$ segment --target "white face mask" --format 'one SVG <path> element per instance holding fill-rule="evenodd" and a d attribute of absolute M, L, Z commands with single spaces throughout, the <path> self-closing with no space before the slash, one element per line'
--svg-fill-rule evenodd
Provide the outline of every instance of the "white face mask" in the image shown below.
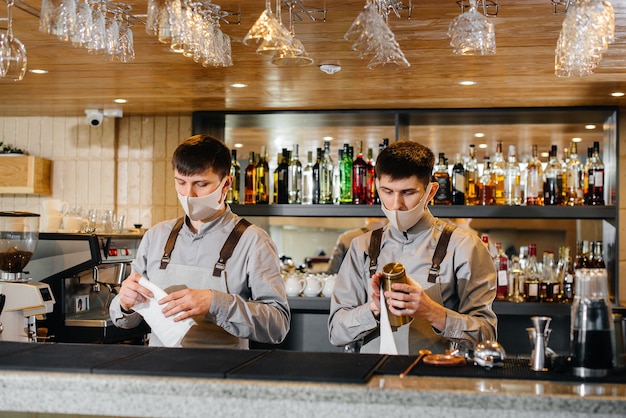
<path fill-rule="evenodd" d="M 388 219 L 391 225 L 392 225 L 402 232 L 406 231 L 418 223 L 423 216 L 428 202 L 427 198 L 432 189 L 432 184 L 429 183 L 423 196 L 415 207 L 407 211 L 395 210 L 388 210 L 381 201 L 381 209 Z"/>
<path fill-rule="evenodd" d="M 178 198 L 186 214 L 191 220 L 198 221 L 210 218 L 218 212 L 224 205 L 224 199 L 223 188 L 227 179 L 226 176 L 214 192 L 202 197 L 195 197 L 183 196 L 178 192 Z"/>

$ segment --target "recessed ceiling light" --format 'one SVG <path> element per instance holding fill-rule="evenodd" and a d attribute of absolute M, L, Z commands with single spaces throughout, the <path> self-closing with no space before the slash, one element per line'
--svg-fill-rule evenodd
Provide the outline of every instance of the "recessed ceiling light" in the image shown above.
<path fill-rule="evenodd" d="M 47 74 L 48 72 L 48 70 L 40 69 L 32 69 L 28 70 L 30 73 L 39 74 Z"/>
<path fill-rule="evenodd" d="M 592 130 L 596 128 L 596 125 L 594 124 L 587 124 L 586 126 L 585 124 L 585 129 L 590 130 Z"/>
<path fill-rule="evenodd" d="M 582 138 L 578 137 L 574 137 L 573 139 L 572 137 L 572 142 L 576 142 L 577 143 L 582 141 Z"/>
<path fill-rule="evenodd" d="M 544 158 L 548 158 L 549 156 L 549 152 L 542 152 L 541 151 L 540 156 Z"/>
<path fill-rule="evenodd" d="M 485 143 L 482 143 L 478 145 L 478 148 L 483 149 L 485 149 L 489 146 Z"/>
<path fill-rule="evenodd" d="M 476 85 L 477 83 L 477 82 L 469 80 L 463 80 L 465 81 L 461 81 L 458 83 L 459 85 L 468 86 Z"/>
<path fill-rule="evenodd" d="M 485 137 L 485 134 L 481 132 L 476 132 L 474 135 L 474 137 L 478 138 L 482 138 Z"/>
<path fill-rule="evenodd" d="M 617 97 L 622 97 L 626 94 L 623 92 L 614 92 L 610 94 L 612 95 L 610 96 Z"/>
<path fill-rule="evenodd" d="M 113 100 L 114 102 L 119 104 L 123 104 L 127 103 L 127 99 L 119 98 Z"/>
<path fill-rule="evenodd" d="M 236 148 L 242 148 L 243 146 L 243 144 L 241 143 L 235 143 L 234 146 Z"/>
<path fill-rule="evenodd" d="M 331 136 L 324 136 L 323 139 L 325 141 L 331 141 L 335 138 Z"/>
<path fill-rule="evenodd" d="M 230 85 L 231 87 L 236 88 L 244 88 L 248 87 L 248 85 L 243 83 L 234 83 Z"/>

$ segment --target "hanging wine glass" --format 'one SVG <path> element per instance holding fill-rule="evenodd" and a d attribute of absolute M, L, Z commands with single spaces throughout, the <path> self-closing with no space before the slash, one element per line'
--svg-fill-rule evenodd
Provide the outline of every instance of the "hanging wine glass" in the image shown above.
<path fill-rule="evenodd" d="M 295 37 L 292 12 L 292 8 L 290 5 L 289 10 L 289 42 L 272 57 L 271 62 L 272 64 L 280 66 L 304 66 L 312 64 L 313 60 L 309 56 L 300 40 Z M 280 10 L 277 13 L 278 19 L 283 27 L 280 16 Z M 279 4 L 277 4 L 277 9 L 279 9 Z"/>
<path fill-rule="evenodd" d="M 469 0 L 469 11 L 461 14 L 453 20 L 449 26 L 448 35 L 451 39 L 450 44 L 455 54 L 468 55 L 487 55 L 496 53 L 495 29 L 493 24 L 489 19 L 477 11 L 477 0 Z"/>
<path fill-rule="evenodd" d="M 21 81 L 26 73 L 27 65 L 27 59 L 26 50 L 23 44 L 16 38 L 14 38 L 12 28 L 12 11 L 11 9 L 14 4 L 14 0 L 7 0 L 7 16 L 8 22 L 7 31 L 4 42 L 2 42 L 2 49 L 5 53 L 0 53 L 5 58 L 7 63 L 2 78 L 17 81 Z"/>

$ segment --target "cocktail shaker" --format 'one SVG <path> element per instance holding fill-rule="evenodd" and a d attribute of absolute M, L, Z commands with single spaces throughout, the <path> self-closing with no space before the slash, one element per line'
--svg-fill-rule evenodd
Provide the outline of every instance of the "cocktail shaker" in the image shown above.
<path fill-rule="evenodd" d="M 613 343 L 612 339 L 613 327 L 612 313 L 608 297 L 608 281 L 605 269 L 576 269 L 575 295 L 571 310 L 571 333 L 570 337 L 572 360 L 572 370 L 575 375 L 581 377 L 601 377 L 607 375 L 613 366 Z"/>
<path fill-rule="evenodd" d="M 393 283 L 406 283 L 405 269 L 402 263 L 395 262 L 385 264 L 382 270 L 383 277 L 381 282 L 382 286 L 382 291 L 394 291 L 391 287 Z M 398 327 L 406 324 L 410 322 L 411 318 L 407 316 L 398 316 L 391 313 L 387 307 L 389 322 L 392 327 Z"/>

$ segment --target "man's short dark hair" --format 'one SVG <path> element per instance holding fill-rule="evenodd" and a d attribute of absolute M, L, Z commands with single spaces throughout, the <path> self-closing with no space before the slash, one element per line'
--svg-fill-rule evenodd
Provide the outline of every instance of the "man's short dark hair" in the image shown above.
<path fill-rule="evenodd" d="M 415 175 L 419 181 L 426 185 L 431 181 L 435 160 L 435 155 L 430 149 L 416 142 L 403 140 L 392 144 L 379 153 L 377 158 L 375 168 L 376 177 L 379 178 L 383 175 L 387 175 L 394 179 L 404 179 Z"/>
<path fill-rule="evenodd" d="M 173 155 L 172 160 L 172 167 L 181 174 L 186 176 L 200 174 L 205 172 L 210 169 L 222 179 L 230 172 L 231 160 L 231 156 L 230 149 L 226 146 L 224 142 L 210 135 L 198 134 L 188 138 L 178 146 Z"/>

